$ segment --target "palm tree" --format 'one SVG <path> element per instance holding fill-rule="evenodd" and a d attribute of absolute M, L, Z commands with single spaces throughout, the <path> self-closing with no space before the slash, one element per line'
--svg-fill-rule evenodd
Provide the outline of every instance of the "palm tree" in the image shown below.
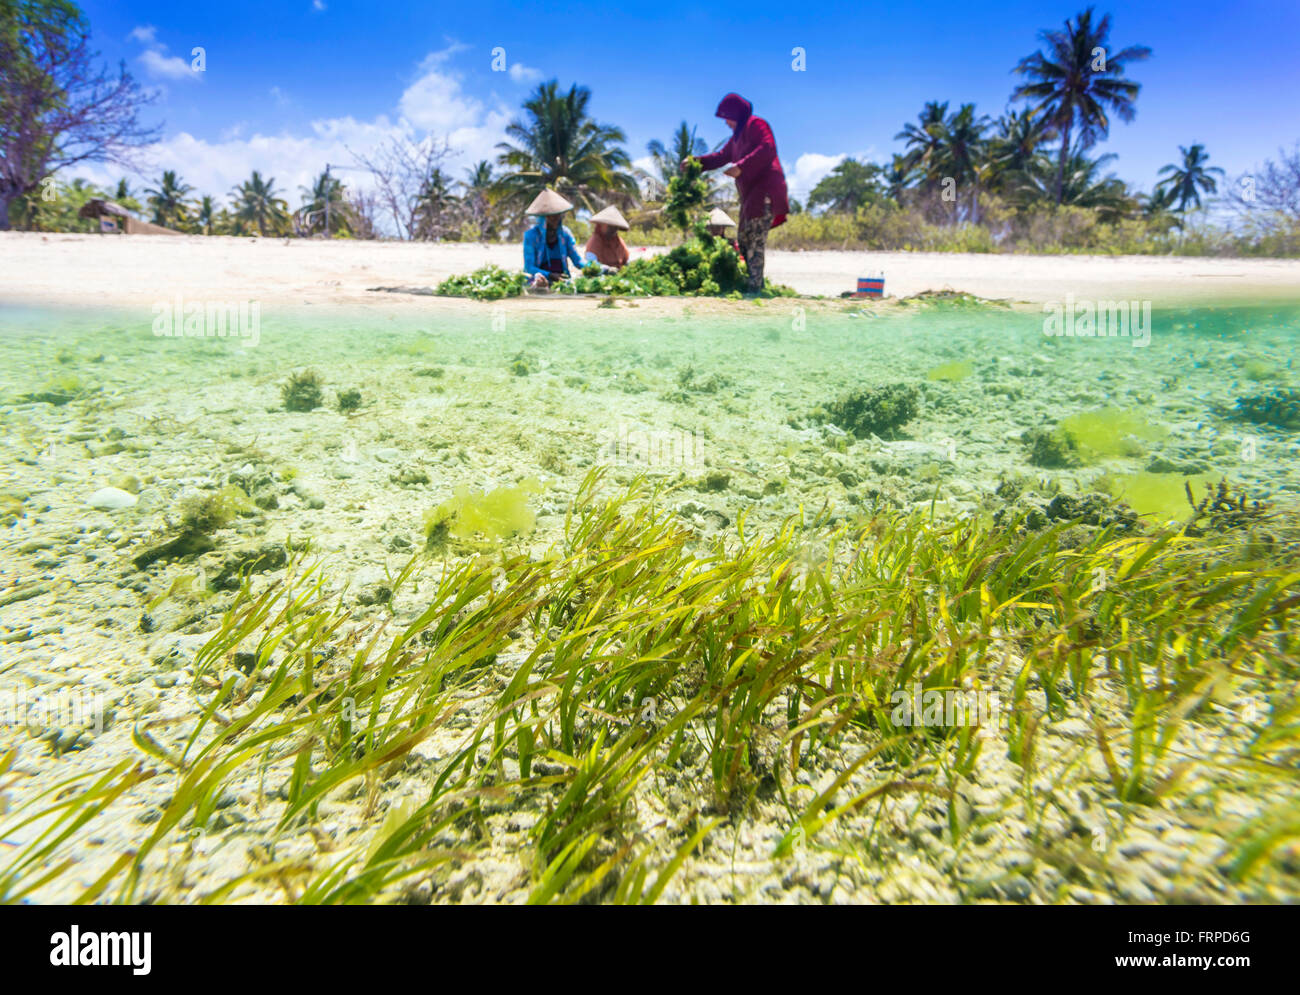
<path fill-rule="evenodd" d="M 951 178 L 959 188 L 966 187 L 971 190 L 971 219 L 978 222 L 978 191 L 981 178 L 988 172 L 985 157 L 987 146 L 984 136 L 991 122 L 986 115 L 976 116 L 974 104 L 963 104 L 957 112 L 945 118 L 936 132 L 932 155 L 933 164 L 937 173 L 946 179 Z M 954 211 L 953 221 L 958 217 Z"/>
<path fill-rule="evenodd" d="M 510 122 L 505 134 L 516 143 L 500 142 L 498 163 L 508 171 L 496 184 L 504 202 L 521 208 L 545 188 L 552 188 L 581 208 L 594 209 L 614 200 L 626 205 L 636 202 L 637 184 L 630 172 L 631 160 L 619 144 L 627 139 L 622 129 L 595 122 L 588 113 L 591 90 L 575 85 L 562 95 L 555 79 L 541 84 L 523 106 L 527 118 Z"/>
<path fill-rule="evenodd" d="M 440 239 L 455 230 L 457 226 L 454 211 L 459 202 L 452 192 L 452 179 L 440 168 L 435 168 L 422 182 L 412 214 L 412 225 L 411 238 L 426 240 Z"/>
<path fill-rule="evenodd" d="M 935 163 L 941 133 L 947 114 L 948 102 L 931 101 L 926 103 L 918 118 L 918 124 L 907 123 L 902 130 L 894 136 L 896 140 L 901 140 L 905 142 L 904 163 L 908 171 L 916 175 L 919 181 L 926 185 L 931 185 L 936 182 Z"/>
<path fill-rule="evenodd" d="M 667 147 L 657 139 L 650 141 L 646 147 L 654 165 L 654 171 L 643 174 L 648 183 L 648 192 L 655 200 L 665 197 L 668 181 L 678 174 L 680 163 L 684 159 L 705 154 L 708 150 L 707 142 L 697 136 L 695 128 L 691 127 L 683 119 L 674 133 Z"/>
<path fill-rule="evenodd" d="M 1133 121 L 1140 85 L 1123 76 L 1127 63 L 1148 59 L 1152 50 L 1145 46 L 1131 46 L 1113 53 L 1109 44 L 1110 16 L 1105 14 L 1096 25 L 1093 21 L 1094 8 L 1090 7 L 1075 17 L 1075 22 L 1066 21 L 1064 30 L 1049 30 L 1039 33 L 1047 52 L 1040 51 L 1021 60 L 1014 72 L 1035 81 L 1022 84 L 1013 91 L 1012 98 L 1037 101 L 1036 107 L 1057 132 L 1060 140 L 1055 202 L 1063 203 L 1066 167 L 1072 151 L 1071 138 L 1077 128 L 1080 148 L 1088 147 L 1109 133 L 1108 109 L 1125 121 Z"/>
<path fill-rule="evenodd" d="M 1019 111 L 1011 109 L 996 121 L 994 133 L 990 140 L 988 153 L 991 166 L 992 185 L 999 191 L 1013 191 L 1022 184 L 1044 141 L 1051 139 L 1051 130 L 1045 119 L 1032 108 Z"/>
<path fill-rule="evenodd" d="M 883 178 L 886 184 L 886 196 L 900 206 L 903 205 L 906 190 L 914 180 L 914 171 L 910 165 L 907 156 L 894 154 L 890 166 L 884 169 Z"/>
<path fill-rule="evenodd" d="M 121 178 L 113 195 L 114 202 L 131 211 L 140 212 L 141 206 L 130 187 L 126 178 Z"/>
<path fill-rule="evenodd" d="M 272 234 L 284 230 L 290 224 L 286 201 L 278 197 L 274 185 L 274 178 L 263 180 L 258 171 L 254 171 L 249 179 L 232 190 L 233 201 L 232 206 L 235 219 L 245 225 L 255 225 L 261 235 L 266 236 L 270 227 Z"/>
<path fill-rule="evenodd" d="M 1162 199 L 1166 206 L 1171 206 L 1176 201 L 1178 206 L 1171 208 L 1181 214 L 1185 214 L 1190 204 L 1199 209 L 1202 205 L 1200 193 L 1212 194 L 1217 192 L 1217 184 L 1212 174 L 1224 176 L 1224 170 L 1218 167 L 1207 167 L 1208 157 L 1202 144 L 1198 143 L 1188 147 L 1178 147 L 1183 159 L 1181 165 L 1167 164 L 1157 171 L 1159 175 L 1169 174 L 1166 179 L 1157 184 L 1157 191 L 1164 191 Z"/>
<path fill-rule="evenodd" d="M 308 219 L 309 230 L 315 230 L 318 225 L 323 228 L 328 213 L 330 231 L 325 232 L 327 237 L 338 231 L 349 231 L 345 209 L 344 192 L 341 180 L 325 171 L 316 178 L 310 187 L 299 187 L 303 202 L 298 214 Z M 329 208 L 326 212 L 327 203 Z"/>
<path fill-rule="evenodd" d="M 213 234 L 217 210 L 212 196 L 205 195 L 201 198 L 195 220 L 201 234 L 208 235 Z"/>
<path fill-rule="evenodd" d="M 153 212 L 151 220 L 154 224 L 170 228 L 178 228 L 187 222 L 188 209 L 184 198 L 193 190 L 191 186 L 180 181 L 176 171 L 164 171 L 157 188 L 146 188 L 144 193 L 148 195 L 147 203 Z"/>
<path fill-rule="evenodd" d="M 1039 200 L 1055 200 L 1054 189 L 1059 181 L 1062 205 L 1095 209 L 1100 221 L 1108 223 L 1135 214 L 1139 207 L 1138 201 L 1129 191 L 1126 184 L 1112 173 L 1102 174 L 1102 169 L 1117 158 L 1112 152 L 1091 160 L 1082 150 L 1076 149 L 1067 160 L 1063 177 L 1057 164 L 1053 164 L 1047 156 L 1039 156 L 1031 166 L 1027 179 L 1027 189 Z"/>

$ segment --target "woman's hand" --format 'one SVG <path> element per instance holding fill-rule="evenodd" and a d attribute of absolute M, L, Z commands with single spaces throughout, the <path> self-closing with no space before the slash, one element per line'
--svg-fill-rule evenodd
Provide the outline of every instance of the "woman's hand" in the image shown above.
<path fill-rule="evenodd" d="M 549 285 L 547 278 L 541 274 L 536 274 L 531 281 L 531 286 L 538 288 L 547 288 Z"/>
<path fill-rule="evenodd" d="M 741 169 L 737 166 L 733 166 L 724 172 L 724 175 L 735 178 L 738 178 L 741 174 Z"/>

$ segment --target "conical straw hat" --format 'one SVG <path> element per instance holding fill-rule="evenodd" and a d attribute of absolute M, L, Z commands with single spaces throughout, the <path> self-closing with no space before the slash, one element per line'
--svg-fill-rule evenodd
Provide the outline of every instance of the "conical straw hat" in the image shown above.
<path fill-rule="evenodd" d="M 616 206 L 610 205 L 591 217 L 589 221 L 593 224 L 602 223 L 623 230 L 628 230 L 630 225 Z"/>
<path fill-rule="evenodd" d="M 710 212 L 708 224 L 712 226 L 721 226 L 736 227 L 736 222 L 729 217 L 721 208 L 715 208 Z"/>
<path fill-rule="evenodd" d="M 546 215 L 559 214 L 573 209 L 573 204 L 554 191 L 546 188 L 535 198 L 526 210 L 526 214 L 533 215 Z"/>

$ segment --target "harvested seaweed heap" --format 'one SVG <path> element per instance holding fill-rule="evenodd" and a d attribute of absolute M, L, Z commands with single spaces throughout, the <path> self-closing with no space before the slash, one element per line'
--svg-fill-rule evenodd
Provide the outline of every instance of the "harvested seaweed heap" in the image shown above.
<path fill-rule="evenodd" d="M 726 239 L 713 236 L 702 226 L 697 226 L 693 238 L 665 254 L 638 259 L 616 273 L 602 274 L 599 264 L 590 264 L 571 280 L 554 284 L 552 290 L 559 293 L 616 296 L 727 296 L 738 299 L 744 293 L 747 274 L 743 260 Z M 523 293 L 526 279 L 522 273 L 514 274 L 490 265 L 469 275 L 452 277 L 438 285 L 437 292 L 445 296 L 466 296 L 480 300 L 494 300 Z M 768 283 L 758 297 L 795 296 L 791 288 Z"/>
<path fill-rule="evenodd" d="M 440 296 L 452 296 L 469 297 L 476 300 L 496 300 L 522 294 L 527 278 L 523 272 L 509 272 L 496 265 L 489 265 L 479 269 L 468 275 L 452 276 L 438 285 L 435 292 Z"/>

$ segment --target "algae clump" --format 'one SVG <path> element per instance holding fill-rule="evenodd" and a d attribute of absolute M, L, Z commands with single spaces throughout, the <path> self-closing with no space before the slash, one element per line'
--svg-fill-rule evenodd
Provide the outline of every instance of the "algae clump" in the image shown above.
<path fill-rule="evenodd" d="M 285 410 L 293 412 L 309 412 L 320 406 L 323 401 L 323 380 L 319 373 L 314 370 L 307 370 L 300 373 L 292 373 L 288 382 L 281 386 L 282 399 Z"/>
<path fill-rule="evenodd" d="M 180 507 L 182 532 L 192 534 L 207 534 L 229 525 L 239 513 L 253 510 L 253 505 L 245 492 L 237 485 L 230 484 L 210 494 L 198 495 L 182 500 Z"/>
<path fill-rule="evenodd" d="M 1300 429 L 1300 390 L 1281 388 L 1267 393 L 1237 398 L 1234 416 L 1259 424 L 1267 424 L 1286 429 Z"/>
<path fill-rule="evenodd" d="M 1077 466 L 1079 462 L 1074 441 L 1070 436 L 1059 428 L 1050 430 L 1037 427 L 1026 430 L 1021 437 L 1021 442 L 1029 451 L 1029 462 L 1034 465 L 1046 468 L 1063 468 Z"/>
<path fill-rule="evenodd" d="M 1139 515 L 1165 521 L 1186 519 L 1193 510 L 1187 495 L 1187 488 L 1210 488 L 1214 475 L 1209 473 L 1196 475 L 1164 474 L 1143 471 L 1127 474 L 1107 475 L 1097 480 L 1096 485 L 1127 505 Z"/>
<path fill-rule="evenodd" d="M 1157 440 L 1168 434 L 1168 430 L 1145 419 L 1132 411 L 1113 407 L 1074 414 L 1063 419 L 1059 425 L 1059 430 L 1065 433 L 1071 441 L 1072 447 L 1085 457 L 1100 457 L 1139 456 L 1146 452 L 1143 442 Z"/>
<path fill-rule="evenodd" d="M 927 380 L 938 382 L 957 382 L 968 378 L 973 372 L 973 364 L 968 361 L 953 361 L 935 367 L 928 371 Z"/>
<path fill-rule="evenodd" d="M 337 391 L 337 407 L 340 413 L 349 413 L 355 411 L 361 406 L 362 400 L 361 390 L 354 388 Z"/>
<path fill-rule="evenodd" d="M 918 415 L 918 392 L 915 387 L 901 383 L 854 391 L 814 411 L 811 416 L 817 421 L 828 421 L 862 440 L 874 434 L 883 438 L 895 437 L 902 426 Z"/>
<path fill-rule="evenodd" d="M 441 544 L 448 536 L 459 539 L 470 539 L 480 534 L 491 540 L 500 540 L 532 529 L 537 517 L 527 502 L 528 495 L 542 492 L 541 484 L 534 478 L 528 478 L 513 486 L 504 486 L 488 492 L 475 491 L 463 484 L 457 486 L 452 497 L 424 515 L 424 530 L 427 544 L 432 547 Z"/>

